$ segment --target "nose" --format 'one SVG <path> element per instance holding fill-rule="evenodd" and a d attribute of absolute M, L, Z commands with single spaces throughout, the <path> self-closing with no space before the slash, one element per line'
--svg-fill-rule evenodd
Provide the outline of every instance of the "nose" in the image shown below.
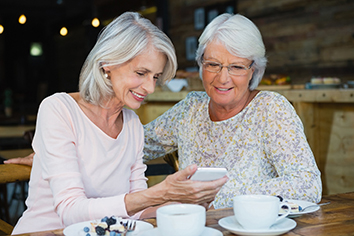
<path fill-rule="evenodd" d="M 153 93 L 155 88 L 156 82 L 156 81 L 153 76 L 151 77 L 150 77 L 145 80 L 144 81 L 142 85 L 143 89 L 149 94 Z"/>
<path fill-rule="evenodd" d="M 224 84 L 228 82 L 230 77 L 228 69 L 229 68 L 225 66 L 223 67 L 222 67 L 220 72 L 218 74 L 218 79 L 220 83 Z"/>

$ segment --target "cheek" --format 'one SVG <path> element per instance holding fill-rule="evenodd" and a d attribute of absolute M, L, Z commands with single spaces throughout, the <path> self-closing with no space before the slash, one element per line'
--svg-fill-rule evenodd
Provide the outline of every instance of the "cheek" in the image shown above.
<path fill-rule="evenodd" d="M 211 75 L 207 73 L 204 73 L 202 78 L 203 78 L 202 80 L 203 84 L 209 86 L 214 79 L 215 78 Z"/>

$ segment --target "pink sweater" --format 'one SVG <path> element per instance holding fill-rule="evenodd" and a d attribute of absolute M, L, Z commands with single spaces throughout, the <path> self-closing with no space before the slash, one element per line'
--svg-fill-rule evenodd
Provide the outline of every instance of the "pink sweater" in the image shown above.
<path fill-rule="evenodd" d="M 29 185 L 29 195 L 26 201 L 27 209 L 15 227 L 13 234 L 63 228 L 71 224 L 115 215 L 124 217 L 128 217 L 124 202 L 125 194 L 142 190 L 147 188 L 144 172 L 146 168 L 142 161 L 143 154 L 144 138 L 143 128 L 137 115 L 131 110 L 123 109 L 124 124 L 121 132 L 116 139 L 111 138 L 90 121 L 72 97 L 65 93 L 57 93 L 45 99 L 41 104 L 38 112 L 36 130 L 33 145 L 35 154 Z M 137 213 L 133 218 L 138 218 L 141 213 Z"/>

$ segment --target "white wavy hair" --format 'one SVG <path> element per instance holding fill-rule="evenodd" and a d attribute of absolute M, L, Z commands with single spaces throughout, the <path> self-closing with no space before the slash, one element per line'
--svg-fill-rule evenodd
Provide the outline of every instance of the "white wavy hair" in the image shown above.
<path fill-rule="evenodd" d="M 254 90 L 259 84 L 264 74 L 267 62 L 265 55 L 265 48 L 260 31 L 252 21 L 245 17 L 239 14 L 234 15 L 229 13 L 225 13 L 218 16 L 209 23 L 203 32 L 199 39 L 199 45 L 196 54 L 196 60 L 199 66 L 200 77 L 202 78 L 202 58 L 206 48 L 210 42 L 215 41 L 222 43 L 231 54 L 238 57 L 249 59 L 254 61 L 253 66 L 255 70 L 249 85 L 249 90 Z"/>
<path fill-rule="evenodd" d="M 159 29 L 148 20 L 137 13 L 133 12 L 126 12 L 115 19 L 103 29 L 95 45 L 87 57 L 80 73 L 79 88 L 81 97 L 87 102 L 97 105 L 100 105 L 103 99 L 109 99 L 114 96 L 111 81 L 104 76 L 103 66 L 119 65 L 129 61 L 140 54 L 151 45 L 156 49 L 166 55 L 167 61 L 159 82 L 163 83 L 173 78 L 177 69 L 177 60 L 174 47 L 170 39 Z"/>

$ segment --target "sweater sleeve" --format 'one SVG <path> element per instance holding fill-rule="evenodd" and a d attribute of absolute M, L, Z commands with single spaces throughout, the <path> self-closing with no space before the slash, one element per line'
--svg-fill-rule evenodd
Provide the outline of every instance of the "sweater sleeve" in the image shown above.
<path fill-rule="evenodd" d="M 48 182 L 53 195 L 53 200 L 54 210 L 58 215 L 65 226 L 79 222 L 101 218 L 105 216 L 118 215 L 124 217 L 129 217 L 126 211 L 124 197 L 129 192 L 139 191 L 146 188 L 144 173 L 146 167 L 142 162 L 142 150 L 139 155 L 135 160 L 135 163 L 122 175 L 129 174 L 131 187 L 129 191 L 114 195 L 106 195 L 102 198 L 98 192 L 97 197 L 87 197 L 83 180 L 83 172 L 86 171 L 86 166 L 81 163 L 78 157 L 78 150 L 82 144 L 78 142 L 76 130 L 72 126 L 76 124 L 72 119 L 69 109 L 57 99 L 54 98 L 43 100 L 38 112 L 35 138 L 33 144 L 34 149 L 42 167 L 42 178 Z M 114 188 L 119 188 L 119 182 L 111 187 Z M 97 171 L 102 171 L 103 167 L 97 166 Z M 142 140 L 142 128 L 140 127 L 141 140 Z M 142 149 L 143 141 L 139 142 Z M 139 213 L 133 217 L 136 218 L 141 214 Z M 109 163 L 103 163 L 102 165 L 108 165 Z"/>

